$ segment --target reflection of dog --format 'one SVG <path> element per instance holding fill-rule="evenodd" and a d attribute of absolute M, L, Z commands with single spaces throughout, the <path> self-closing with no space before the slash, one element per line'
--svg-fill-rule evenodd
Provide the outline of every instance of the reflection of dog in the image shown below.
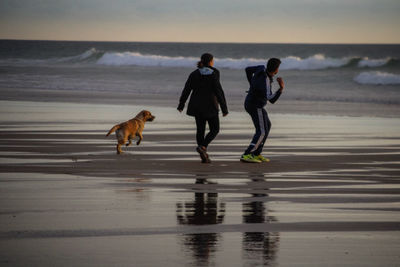
<path fill-rule="evenodd" d="M 148 111 L 144 110 L 138 113 L 136 117 L 130 120 L 116 125 L 110 129 L 106 136 L 109 136 L 112 132 L 116 131 L 116 136 L 118 140 L 117 149 L 117 154 L 122 154 L 121 145 L 126 143 L 126 147 L 132 144 L 132 139 L 138 135 L 139 139 L 136 144 L 139 145 L 142 139 L 143 139 L 142 132 L 144 128 L 145 121 L 152 121 L 156 118 Z"/>

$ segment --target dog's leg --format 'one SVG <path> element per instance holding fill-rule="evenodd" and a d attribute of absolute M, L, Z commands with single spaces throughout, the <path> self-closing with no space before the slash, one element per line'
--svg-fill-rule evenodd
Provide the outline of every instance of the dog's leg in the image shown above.
<path fill-rule="evenodd" d="M 118 143 L 117 146 L 117 154 L 119 154 L 123 153 L 121 149 L 121 144 Z"/>
<path fill-rule="evenodd" d="M 117 151 L 117 154 L 121 154 L 123 153 L 121 149 L 121 146 L 126 143 L 124 142 L 125 140 L 123 131 L 120 129 L 119 128 L 116 132 L 116 136 L 118 143 L 116 147 Z"/>
<path fill-rule="evenodd" d="M 140 133 L 139 133 L 136 135 L 140 138 L 139 139 L 136 144 L 139 145 L 141 142 L 143 138 L 142 134 Z"/>
<path fill-rule="evenodd" d="M 132 136 L 129 136 L 128 140 L 128 144 L 127 142 L 126 146 L 130 146 L 132 143 Z"/>
<path fill-rule="evenodd" d="M 118 140 L 117 149 L 117 154 L 121 154 L 124 152 L 121 150 L 121 146 L 126 143 L 127 140 Z"/>

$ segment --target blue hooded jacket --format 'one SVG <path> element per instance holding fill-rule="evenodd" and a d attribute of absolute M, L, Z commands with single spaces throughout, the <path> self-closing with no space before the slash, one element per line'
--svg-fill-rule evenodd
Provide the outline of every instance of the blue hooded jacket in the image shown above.
<path fill-rule="evenodd" d="M 279 90 L 272 94 L 271 86 L 271 82 L 269 78 L 266 73 L 265 65 L 259 65 L 257 66 L 253 66 L 245 68 L 247 78 L 250 85 L 249 91 L 245 101 L 246 105 L 250 105 L 255 107 L 260 108 L 264 107 L 267 103 L 267 101 L 271 102 L 272 104 L 276 102 L 281 95 L 281 91 Z"/>

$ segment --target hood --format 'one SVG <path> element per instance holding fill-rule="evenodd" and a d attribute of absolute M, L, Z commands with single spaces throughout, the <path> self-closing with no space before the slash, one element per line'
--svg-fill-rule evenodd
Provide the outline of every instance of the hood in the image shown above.
<path fill-rule="evenodd" d="M 199 70 L 202 76 L 203 75 L 211 75 L 214 71 L 214 70 L 208 67 L 201 67 L 203 68 L 199 68 Z"/>

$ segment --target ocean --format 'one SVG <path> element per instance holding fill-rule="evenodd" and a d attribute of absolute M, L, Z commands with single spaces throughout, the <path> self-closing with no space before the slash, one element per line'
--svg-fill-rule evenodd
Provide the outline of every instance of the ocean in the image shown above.
<path fill-rule="evenodd" d="M 28 92 L 33 90 L 54 91 L 72 90 L 92 93 L 101 92 L 126 92 L 171 97 L 179 97 L 187 77 L 195 68 L 196 63 L 203 52 L 213 53 L 215 60 L 215 67 L 221 71 L 221 82 L 227 98 L 241 101 L 248 87 L 244 70 L 245 66 L 265 64 L 269 57 L 279 57 L 282 61 L 279 76 L 283 76 L 286 86 L 282 99 L 292 101 L 334 102 L 391 105 L 400 105 L 400 45 L 295 44 L 243 44 L 221 43 L 157 43 L 135 42 L 92 42 L 0 40 L 0 90 L 5 87 L 9 90 L 15 88 Z"/>

